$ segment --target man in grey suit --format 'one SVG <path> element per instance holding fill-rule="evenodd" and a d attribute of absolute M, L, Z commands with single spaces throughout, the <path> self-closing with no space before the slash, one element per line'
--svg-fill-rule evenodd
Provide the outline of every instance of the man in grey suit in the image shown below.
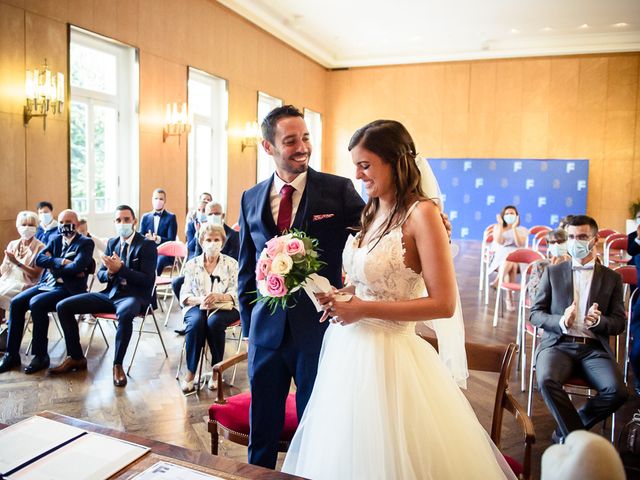
<path fill-rule="evenodd" d="M 609 345 L 609 337 L 622 333 L 625 328 L 622 279 L 618 274 L 596 262 L 597 224 L 594 219 L 585 215 L 577 215 L 570 220 L 567 227 L 568 239 L 568 253 L 572 256 L 572 260 L 548 267 L 542 276 L 537 295 L 531 308 L 530 322 L 534 325 L 544 329 L 544 334 L 536 354 L 536 374 L 540 391 L 557 424 L 552 440 L 561 442 L 571 431 L 590 428 L 613 413 L 626 401 L 628 394 Z M 568 380 L 577 375 L 584 379 L 599 393 L 577 411 L 562 386 Z"/>

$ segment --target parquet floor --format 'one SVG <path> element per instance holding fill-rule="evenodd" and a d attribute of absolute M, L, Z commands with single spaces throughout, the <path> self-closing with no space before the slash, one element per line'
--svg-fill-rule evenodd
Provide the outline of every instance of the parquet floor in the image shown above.
<path fill-rule="evenodd" d="M 88 371 L 57 377 L 50 377 L 42 373 L 28 376 L 18 370 L 0 375 L 0 423 L 13 423 L 43 410 L 49 410 L 187 448 L 209 451 L 209 436 L 203 419 L 216 394 L 204 388 L 198 395 L 183 396 L 175 379 L 183 339 L 172 332 L 181 322 L 181 315 L 175 306 L 167 328 L 163 328 L 164 314 L 159 312 L 158 317 L 170 358 L 165 358 L 157 337 L 153 335 L 144 335 L 126 389 L 115 388 L 112 384 L 111 370 L 115 330 L 108 325 L 105 329 L 111 348 L 106 349 L 102 338 L 96 333 L 88 358 Z M 485 307 L 478 289 L 479 259 L 479 242 L 460 242 L 460 252 L 456 258 L 456 266 L 464 313 L 467 340 L 492 344 L 503 344 L 515 340 L 515 313 L 506 314 L 497 327 L 492 327 L 494 297 L 492 292 L 489 306 Z M 472 373 L 466 395 L 486 430 L 490 426 L 496 379 L 493 374 Z M 533 416 L 537 439 L 533 452 L 533 478 L 539 478 L 540 459 L 543 452 L 550 444 L 550 436 L 555 425 L 542 400 L 536 392 Z M 518 459 L 522 456 L 520 429 L 512 419 L 506 417 L 503 429 L 502 447 L 505 452 Z M 49 348 L 52 364 L 57 364 L 65 355 L 64 344 L 53 324 L 50 328 Z M 240 461 L 246 461 L 246 448 L 223 441 L 219 453 Z M 640 406 L 639 398 L 633 395 L 617 416 L 619 427 L 625 423 Z M 229 387 L 234 393 L 248 388 L 246 366 L 238 369 L 235 387 Z M 512 390 L 521 404 L 526 405 L 526 394 L 519 391 L 519 378 L 513 377 L 511 385 Z M 81 321 L 81 334 L 84 346 L 88 340 L 90 324 Z M 236 340 L 228 338 L 227 353 L 235 351 Z M 135 335 L 124 363 L 128 364 Z M 28 343 L 28 334 L 23 343 L 23 353 Z M 23 354 L 23 365 L 30 361 Z"/>

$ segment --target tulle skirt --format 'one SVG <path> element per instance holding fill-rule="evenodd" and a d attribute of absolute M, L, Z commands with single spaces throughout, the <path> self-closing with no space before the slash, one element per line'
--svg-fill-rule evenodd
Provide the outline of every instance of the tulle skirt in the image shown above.
<path fill-rule="evenodd" d="M 406 324 L 399 328 L 385 327 L 383 321 L 365 320 L 348 326 L 331 325 L 325 335 L 317 376 L 312 395 L 285 459 L 283 471 L 316 480 L 365 479 L 434 479 L 491 479 L 514 478 L 508 466 L 477 419 L 470 405 L 433 348 L 413 332 L 414 324 Z"/>

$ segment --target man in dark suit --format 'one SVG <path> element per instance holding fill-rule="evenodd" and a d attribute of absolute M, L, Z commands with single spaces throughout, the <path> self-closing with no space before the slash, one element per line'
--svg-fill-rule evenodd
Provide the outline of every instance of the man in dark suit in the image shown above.
<path fill-rule="evenodd" d="M 296 399 L 298 415 L 300 419 L 308 401 L 315 379 L 322 340 L 328 323 L 319 323 L 320 315 L 304 292 L 297 294 L 295 307 L 287 309 L 277 308 L 273 315 L 264 303 L 254 303 L 256 287 L 255 274 L 256 262 L 267 241 L 291 228 L 303 230 L 310 236 L 318 239 L 321 259 L 327 264 L 319 274 L 328 278 L 333 286 L 341 286 L 342 251 L 350 229 L 359 224 L 363 202 L 349 179 L 317 172 L 307 167 L 312 149 L 303 116 L 294 106 L 282 106 L 269 113 L 262 123 L 262 146 L 275 161 L 277 173 L 242 194 L 240 219 L 239 294 L 243 335 L 249 339 L 249 372 L 252 396 L 250 419 L 249 462 L 269 468 L 275 468 L 278 444 L 284 421 L 285 401 L 293 378 L 297 386 Z"/>
<path fill-rule="evenodd" d="M 108 284 L 101 293 L 87 293 L 69 298 L 59 303 L 57 309 L 64 333 L 68 356 L 59 366 L 48 371 L 53 374 L 66 373 L 70 371 L 86 369 L 87 363 L 81 348 L 76 315 L 90 313 L 116 313 L 118 320 L 115 351 L 113 366 L 113 381 L 115 386 L 126 386 L 127 379 L 122 365 L 131 336 L 133 319 L 143 311 L 152 300 L 155 278 L 155 269 L 157 258 L 157 249 L 156 244 L 135 231 L 136 217 L 130 206 L 123 205 L 116 207 L 115 218 L 115 226 L 118 236 L 109 239 L 98 275 L 100 282 Z"/>
<path fill-rule="evenodd" d="M 58 223 L 53 216 L 53 204 L 47 201 L 42 201 L 37 204 L 37 211 L 39 219 L 39 224 L 36 231 L 36 239 L 40 240 L 43 244 L 48 245 L 49 241 L 59 234 L 58 231 Z"/>
<path fill-rule="evenodd" d="M 636 295 L 636 300 L 632 308 L 632 316 L 630 324 L 630 330 L 632 341 L 630 348 L 630 363 L 633 369 L 634 375 L 634 389 L 637 395 L 640 395 L 640 295 Z M 636 226 L 636 230 L 628 234 L 627 252 L 632 258 L 629 263 L 636 266 L 638 280 L 637 285 L 640 289 L 640 210 L 635 213 Z"/>
<path fill-rule="evenodd" d="M 52 238 L 46 247 L 35 259 L 36 265 L 46 269 L 39 283 L 14 297 L 10 305 L 9 328 L 7 351 L 0 362 L 0 374 L 21 365 L 19 350 L 24 330 L 25 316 L 30 309 L 33 324 L 32 351 L 34 357 L 31 362 L 25 369 L 25 373 L 30 374 L 48 368 L 50 363 L 47 347 L 48 342 L 49 312 L 55 311 L 58 302 L 68 297 L 86 291 L 88 274 L 93 262 L 92 255 L 94 247 L 93 241 L 76 232 L 78 221 L 77 214 L 71 210 L 63 210 L 58 217 L 60 234 Z"/>
<path fill-rule="evenodd" d="M 140 223 L 140 233 L 158 245 L 170 241 L 175 241 L 177 234 L 177 220 L 176 215 L 170 212 L 165 209 L 166 197 L 166 193 L 163 189 L 157 188 L 152 195 L 152 201 L 153 211 L 144 214 Z M 170 256 L 158 255 L 157 260 L 156 274 L 161 275 L 165 267 L 173 265 L 174 257 Z"/>
<path fill-rule="evenodd" d="M 530 322 L 545 331 L 536 354 L 536 374 L 540 391 L 557 424 L 553 437 L 554 441 L 562 441 L 570 432 L 580 429 L 589 429 L 612 414 L 625 402 L 628 395 L 609 345 L 609 337 L 623 333 L 625 326 L 622 280 L 618 274 L 596 262 L 597 224 L 594 219 L 585 215 L 577 215 L 570 219 L 567 227 L 568 239 L 568 251 L 573 260 L 547 267 L 541 279 L 536 297 L 531 308 Z M 576 370 L 599 394 L 590 399 L 577 411 L 562 386 L 566 381 L 575 376 Z"/>

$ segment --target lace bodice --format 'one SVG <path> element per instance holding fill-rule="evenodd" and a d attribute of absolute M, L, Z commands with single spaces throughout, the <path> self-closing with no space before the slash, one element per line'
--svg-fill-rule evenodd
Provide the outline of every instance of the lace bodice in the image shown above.
<path fill-rule="evenodd" d="M 357 296 L 365 300 L 394 301 L 401 301 L 417 298 L 425 295 L 425 286 L 422 276 L 407 267 L 404 262 L 405 249 L 402 240 L 402 227 L 398 226 L 386 234 L 370 252 L 370 247 L 365 245 L 358 247 L 358 239 L 352 236 L 347 240 L 343 256 L 343 264 L 348 277 L 349 283 L 355 286 Z M 414 326 L 413 322 L 395 322 L 386 320 L 364 319 L 360 322 L 386 327 L 391 330 L 404 331 Z"/>

